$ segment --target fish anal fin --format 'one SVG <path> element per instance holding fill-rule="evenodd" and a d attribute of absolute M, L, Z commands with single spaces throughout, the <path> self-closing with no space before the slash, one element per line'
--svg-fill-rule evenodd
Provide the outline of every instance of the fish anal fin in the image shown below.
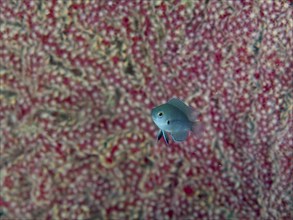
<path fill-rule="evenodd" d="M 183 131 L 181 132 L 172 133 L 171 135 L 172 137 L 175 142 L 181 142 L 186 140 L 188 135 L 188 131 Z"/>

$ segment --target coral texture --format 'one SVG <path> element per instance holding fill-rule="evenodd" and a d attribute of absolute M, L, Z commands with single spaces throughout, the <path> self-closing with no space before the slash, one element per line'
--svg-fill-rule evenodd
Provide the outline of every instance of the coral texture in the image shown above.
<path fill-rule="evenodd" d="M 0 118 L 1 122 L 0 189 L 0 219 L 34 219 L 38 220 L 79 219 L 83 220 L 98 219 L 189 219 L 270 219 L 286 220 L 292 219 L 293 147 L 292 78 L 293 36 L 292 1 L 276 0 L 94 0 L 0 0 Z M 190 135 L 188 140 L 179 144 L 172 142 L 167 147 L 163 141 L 156 142 L 157 129 L 150 117 L 151 109 L 176 96 L 201 112 L 199 119 L 205 127 L 201 135 Z"/>

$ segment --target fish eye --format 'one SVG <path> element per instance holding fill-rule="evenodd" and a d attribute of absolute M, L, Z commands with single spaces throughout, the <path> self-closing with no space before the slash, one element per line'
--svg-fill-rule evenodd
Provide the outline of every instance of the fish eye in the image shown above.
<path fill-rule="evenodd" d="M 158 115 L 160 117 L 164 116 L 163 115 L 163 112 L 159 112 Z"/>
<path fill-rule="evenodd" d="M 169 119 L 167 122 L 168 126 L 170 123 Z"/>

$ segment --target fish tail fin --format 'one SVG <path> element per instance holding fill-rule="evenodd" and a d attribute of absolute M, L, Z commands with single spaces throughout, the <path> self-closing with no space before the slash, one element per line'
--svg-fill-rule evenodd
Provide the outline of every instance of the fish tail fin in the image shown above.
<path fill-rule="evenodd" d="M 205 128 L 205 127 L 204 123 L 203 123 L 199 121 L 196 121 L 192 122 L 191 132 L 195 134 L 197 137 L 201 137 L 203 135 Z"/>
<path fill-rule="evenodd" d="M 187 116 L 190 121 L 194 123 L 198 121 L 198 118 L 200 114 L 200 112 L 191 107 L 189 107 L 191 110 L 189 114 Z"/>

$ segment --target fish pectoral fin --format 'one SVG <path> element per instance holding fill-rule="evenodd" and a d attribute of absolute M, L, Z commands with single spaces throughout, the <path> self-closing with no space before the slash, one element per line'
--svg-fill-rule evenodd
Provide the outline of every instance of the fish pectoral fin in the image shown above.
<path fill-rule="evenodd" d="M 163 135 L 163 131 L 161 130 L 160 129 L 157 135 L 157 140 L 159 141 Z"/>
<path fill-rule="evenodd" d="M 172 133 L 171 135 L 174 141 L 179 142 L 186 140 L 186 139 L 188 135 L 188 131 L 184 131 L 180 132 Z"/>
<path fill-rule="evenodd" d="M 158 142 L 161 138 L 163 136 L 166 143 L 169 144 L 169 140 L 168 136 L 166 132 L 162 130 L 159 130 L 157 137 Z"/>
<path fill-rule="evenodd" d="M 169 139 L 167 133 L 164 131 L 162 131 L 164 138 L 165 141 L 168 145 L 169 143 Z"/>

